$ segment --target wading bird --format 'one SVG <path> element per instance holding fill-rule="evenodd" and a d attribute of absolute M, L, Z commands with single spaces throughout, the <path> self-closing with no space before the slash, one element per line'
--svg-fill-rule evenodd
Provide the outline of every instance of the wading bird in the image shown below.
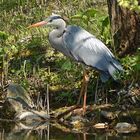
<path fill-rule="evenodd" d="M 65 21 L 60 15 L 52 14 L 52 15 L 43 21 L 34 24 L 29 26 L 29 28 L 32 27 L 45 26 L 50 26 L 54 27 L 52 31 L 49 34 L 49 41 L 53 48 L 54 48 L 62 53 L 66 56 L 85 65 L 89 66 L 98 71 L 99 71 L 102 82 L 106 82 L 111 76 L 114 80 L 116 80 L 115 75 L 115 73 L 123 70 L 123 69 L 120 63 L 116 60 L 114 56 L 104 43 L 98 39 L 96 37 L 80 27 L 73 25 L 69 25 L 67 26 Z M 79 103 L 82 96 L 84 95 L 83 112 L 85 112 L 86 108 L 86 102 L 87 86 L 89 79 L 86 69 L 84 69 L 84 73 L 83 82 L 78 102 Z"/>

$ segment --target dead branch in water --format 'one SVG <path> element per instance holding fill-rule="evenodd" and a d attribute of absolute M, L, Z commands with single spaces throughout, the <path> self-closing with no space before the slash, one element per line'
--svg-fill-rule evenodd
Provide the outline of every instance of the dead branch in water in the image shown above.
<path fill-rule="evenodd" d="M 61 110 L 59 109 L 52 112 L 51 115 L 52 116 L 57 119 L 60 119 L 64 117 L 70 113 L 73 114 L 83 115 L 82 114 L 83 109 L 82 106 L 75 105 L 73 106 L 61 108 Z M 113 107 L 113 105 L 109 104 L 106 104 L 102 105 L 87 105 L 86 108 L 87 112 L 95 111 L 95 110 L 107 108 Z"/>

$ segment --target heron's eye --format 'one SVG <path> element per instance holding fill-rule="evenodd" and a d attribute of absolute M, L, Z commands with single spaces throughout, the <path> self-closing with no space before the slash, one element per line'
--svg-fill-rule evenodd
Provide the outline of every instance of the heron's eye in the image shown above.
<path fill-rule="evenodd" d="M 49 22 L 52 22 L 53 20 L 51 18 Z"/>

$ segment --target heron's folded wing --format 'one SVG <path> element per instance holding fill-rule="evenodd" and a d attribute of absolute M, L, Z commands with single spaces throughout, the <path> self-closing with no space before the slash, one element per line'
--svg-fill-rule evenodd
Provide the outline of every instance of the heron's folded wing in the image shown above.
<path fill-rule="evenodd" d="M 67 29 L 66 33 L 64 36 L 64 42 L 66 46 L 69 50 L 72 55 L 73 55 L 74 59 L 81 62 L 87 64 L 85 65 L 91 66 L 100 70 L 107 71 L 109 66 L 110 66 L 110 63 L 115 63 L 116 67 L 120 67 L 119 69 L 121 69 L 121 67 L 118 61 L 114 58 L 114 56 L 108 48 L 99 40 L 94 36 L 88 32 L 81 28 L 76 26 L 69 26 Z"/>

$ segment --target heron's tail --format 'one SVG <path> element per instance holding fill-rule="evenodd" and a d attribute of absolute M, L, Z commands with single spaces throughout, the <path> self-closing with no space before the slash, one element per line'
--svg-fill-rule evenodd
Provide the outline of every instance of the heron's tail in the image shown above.
<path fill-rule="evenodd" d="M 109 81 L 107 80 L 111 77 L 110 76 L 109 74 L 102 71 L 101 73 L 100 71 L 100 77 L 102 82 L 105 83 L 107 81 Z"/>
<path fill-rule="evenodd" d="M 123 68 L 119 62 L 115 59 L 110 63 L 110 64 L 108 68 L 108 71 L 111 76 L 114 80 L 117 80 L 118 79 L 118 75 L 122 70 L 123 72 Z"/>
<path fill-rule="evenodd" d="M 120 71 L 123 71 L 123 69 L 120 63 L 115 59 L 114 58 L 112 62 L 110 62 L 109 66 L 108 64 L 108 69 L 105 73 L 105 71 L 100 72 L 101 74 L 100 75 L 102 82 L 106 82 L 111 76 L 115 81 L 118 80 L 118 75 Z"/>

